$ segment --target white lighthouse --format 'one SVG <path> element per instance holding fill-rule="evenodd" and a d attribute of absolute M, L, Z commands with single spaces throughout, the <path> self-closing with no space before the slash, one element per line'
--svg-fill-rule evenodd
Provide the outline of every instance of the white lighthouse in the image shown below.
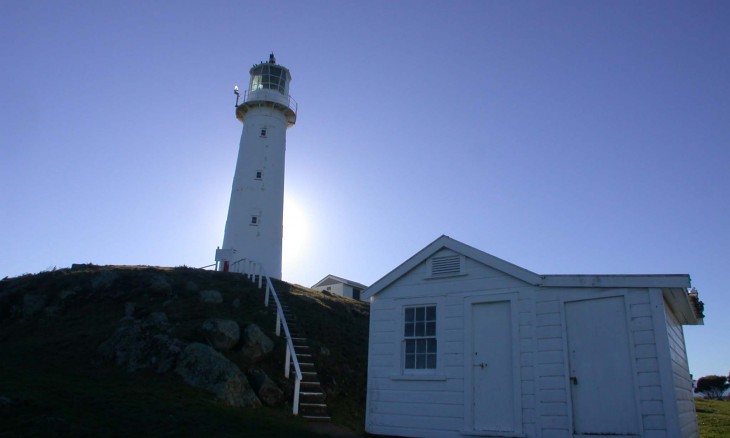
<path fill-rule="evenodd" d="M 238 88 L 233 89 L 237 96 L 236 107 L 236 117 L 242 122 L 243 126 L 222 247 L 216 251 L 217 270 L 241 271 L 238 261 L 244 259 L 260 263 L 267 276 L 281 279 L 285 156 L 286 142 L 286 130 L 296 123 L 297 104 L 288 94 L 291 77 L 289 69 L 277 64 L 272 52 L 268 61 L 253 66 L 250 70 L 249 88 L 243 92 L 243 102 L 239 104 Z"/>

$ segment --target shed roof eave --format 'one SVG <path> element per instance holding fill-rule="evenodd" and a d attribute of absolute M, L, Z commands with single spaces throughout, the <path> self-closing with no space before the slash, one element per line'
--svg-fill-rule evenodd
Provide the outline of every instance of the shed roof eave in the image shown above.
<path fill-rule="evenodd" d="M 541 285 L 545 287 L 617 287 L 640 288 L 652 287 L 665 288 L 680 288 L 687 289 L 692 285 L 689 274 L 668 274 L 632 275 L 628 275 L 543 275 Z"/>
<path fill-rule="evenodd" d="M 670 310 L 677 318 L 682 325 L 704 325 L 703 318 L 696 314 L 687 292 L 686 288 L 662 288 L 662 294 L 664 299 L 668 305 Z"/>

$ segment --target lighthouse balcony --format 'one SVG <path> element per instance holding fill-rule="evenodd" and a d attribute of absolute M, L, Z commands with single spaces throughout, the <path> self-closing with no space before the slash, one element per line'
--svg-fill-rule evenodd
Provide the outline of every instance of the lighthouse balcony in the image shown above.
<path fill-rule="evenodd" d="M 298 104 L 290 95 L 283 94 L 277 90 L 269 89 L 258 89 L 253 91 L 245 90 L 242 103 L 236 107 L 236 117 L 243 122 L 248 111 L 253 108 L 262 107 L 269 107 L 277 109 L 283 112 L 287 118 L 288 126 L 294 125 L 296 121 L 296 116 Z"/>

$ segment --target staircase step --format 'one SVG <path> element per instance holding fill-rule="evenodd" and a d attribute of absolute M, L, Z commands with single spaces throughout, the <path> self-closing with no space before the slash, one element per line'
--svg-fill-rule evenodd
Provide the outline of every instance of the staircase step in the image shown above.
<path fill-rule="evenodd" d="M 302 393 L 300 393 L 301 401 L 301 403 L 320 403 L 324 404 L 326 400 L 326 398 L 325 394 L 321 393 L 310 393 L 314 395 L 302 395 Z"/>
<path fill-rule="evenodd" d="M 327 405 L 323 403 L 300 403 L 300 411 L 302 415 L 318 415 L 325 416 L 328 414 L 327 409 Z"/>
<path fill-rule="evenodd" d="M 306 421 L 315 422 L 328 422 L 332 421 L 330 416 L 318 416 L 306 415 L 302 415 L 302 419 L 303 417 Z"/>

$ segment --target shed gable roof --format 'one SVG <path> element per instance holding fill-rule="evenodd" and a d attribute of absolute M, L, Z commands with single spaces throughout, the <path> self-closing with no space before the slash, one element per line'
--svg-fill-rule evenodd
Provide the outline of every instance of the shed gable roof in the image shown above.
<path fill-rule="evenodd" d="M 364 285 L 350 280 L 349 280 L 330 274 L 329 274 L 312 286 L 312 288 L 329 285 L 336 284 L 344 284 L 356 288 L 365 290 L 368 287 Z"/>
<path fill-rule="evenodd" d="M 365 299 L 375 295 L 420 264 L 439 251 L 446 248 L 495 269 L 505 273 L 525 282 L 530 284 L 537 285 L 541 284 L 541 276 L 535 273 L 484 252 L 444 235 L 437 239 L 393 270 L 368 288 L 363 295 Z"/>
<path fill-rule="evenodd" d="M 695 324 L 701 322 L 691 309 L 686 289 L 691 286 L 689 275 L 685 274 L 655 275 L 540 275 L 506 261 L 446 236 L 442 235 L 434 241 L 373 284 L 361 294 L 363 299 L 368 299 L 382 291 L 439 251 L 446 248 L 463 255 L 471 259 L 532 285 L 546 287 L 595 288 L 613 287 L 640 288 L 658 288 L 662 289 L 664 297 L 672 304 L 683 323 Z"/>

